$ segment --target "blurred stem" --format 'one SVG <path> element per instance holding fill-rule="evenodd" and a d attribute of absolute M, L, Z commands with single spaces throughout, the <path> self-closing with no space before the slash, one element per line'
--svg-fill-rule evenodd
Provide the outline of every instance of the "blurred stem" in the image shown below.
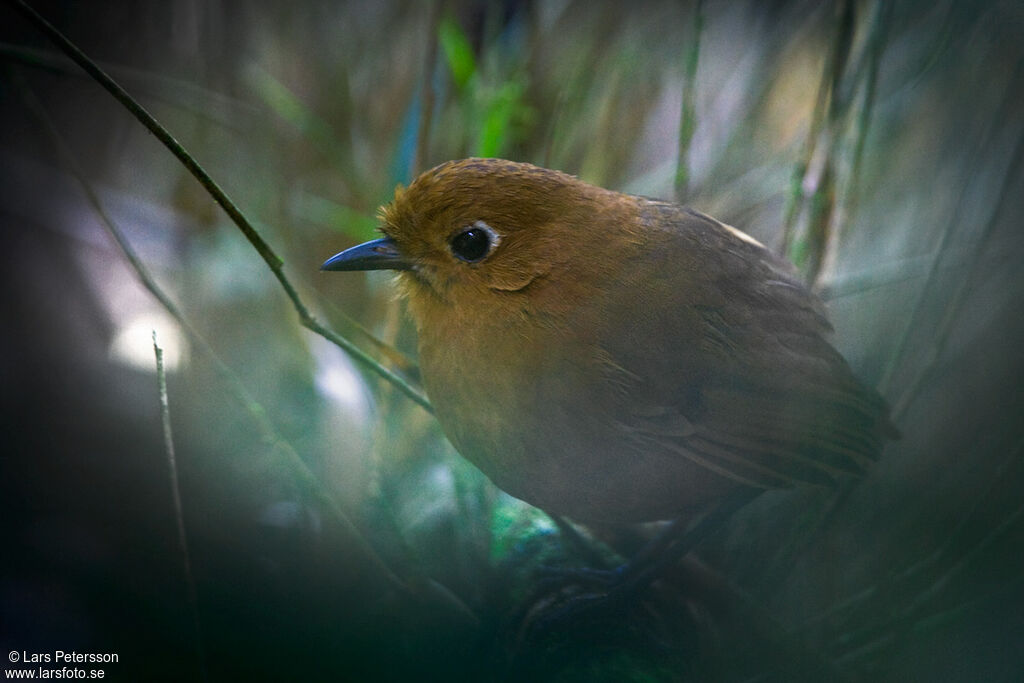
<path fill-rule="evenodd" d="M 197 656 L 201 680 L 208 680 L 207 670 L 196 587 L 193 574 L 187 537 L 184 522 L 178 475 L 169 406 L 163 351 L 158 344 L 155 329 L 152 334 L 153 347 L 155 356 L 165 451 L 168 460 L 171 490 L 175 514 L 179 547 L 182 555 L 183 567 L 188 602 L 192 617 Z"/>
<path fill-rule="evenodd" d="M 820 81 L 810 127 L 804 142 L 804 148 L 801 156 L 795 165 L 790 180 L 790 187 L 785 209 L 782 238 L 779 250 L 783 256 L 790 254 L 798 213 L 803 201 L 803 183 L 812 159 L 820 132 L 825 120 L 826 107 L 829 100 L 829 75 L 835 59 L 833 51 L 826 60 Z"/>
<path fill-rule="evenodd" d="M 839 83 L 833 83 L 834 96 L 842 105 L 836 108 L 845 113 L 852 107 L 858 82 L 864 81 L 863 92 L 853 125 L 852 158 L 842 192 L 837 193 L 832 212 L 821 238 L 820 252 L 811 280 L 813 289 L 819 292 L 826 285 L 820 280 L 827 259 L 836 255 L 840 237 L 845 227 L 851 224 L 858 206 L 859 197 L 860 173 L 865 143 L 870 127 L 876 95 L 878 71 L 885 45 L 888 24 L 894 3 L 884 0 L 876 0 L 869 24 L 867 44 L 856 59 L 845 88 L 841 88 Z M 834 135 L 838 139 L 839 120 L 829 123 Z"/>
<path fill-rule="evenodd" d="M 792 255 L 793 260 L 804 272 L 805 280 L 812 289 L 816 289 L 824 264 L 828 247 L 831 241 L 836 213 L 836 180 L 835 159 L 836 131 L 831 128 L 824 134 L 830 138 L 825 151 L 824 167 L 815 183 L 815 188 L 810 200 L 808 211 L 807 232 L 804 244 L 797 246 Z"/>
<path fill-rule="evenodd" d="M 856 20 L 856 12 L 853 0 L 845 0 L 840 11 L 834 48 L 832 56 L 830 94 L 829 119 L 833 122 L 842 116 L 848 108 L 849 103 L 843 95 L 842 85 L 843 77 L 850 57 Z"/>
<path fill-rule="evenodd" d="M 836 23 L 836 35 L 824 66 L 814 111 L 803 154 L 794 169 L 783 224 L 783 233 L 780 251 L 804 271 L 806 282 L 812 284 L 816 281 L 824 260 L 824 250 L 828 243 L 835 206 L 835 156 L 838 143 L 838 126 L 848 104 L 839 96 L 839 87 L 850 56 L 855 20 L 855 9 L 852 0 L 846 0 L 840 7 Z M 806 211 L 806 229 L 798 230 L 798 217 Z M 805 234 L 798 243 L 798 232 Z"/>
<path fill-rule="evenodd" d="M 321 483 L 294 449 L 276 430 L 262 405 L 253 398 L 237 375 L 221 360 L 212 346 L 188 321 L 176 305 L 157 283 L 116 224 L 109 216 L 86 178 L 81 166 L 37 98 L 25 87 L 25 100 L 30 109 L 36 113 L 60 155 L 62 156 L 96 214 L 144 286 L 184 330 L 189 339 L 211 359 L 214 368 L 256 425 L 263 443 L 282 454 L 288 467 L 300 486 L 329 510 L 375 569 L 393 588 L 404 589 L 405 585 L 378 555 L 337 501 L 324 488 Z"/>
<path fill-rule="evenodd" d="M 845 0 L 840 12 L 833 56 L 827 126 L 824 131 L 821 151 L 822 167 L 814 186 L 808 214 L 808 223 L 805 247 L 802 251 L 803 263 L 797 262 L 804 270 L 806 280 L 812 288 L 816 288 L 838 225 L 836 182 L 837 170 L 837 159 L 841 142 L 841 123 L 849 108 L 849 97 L 844 95 L 842 84 L 850 57 L 856 20 L 856 14 L 853 0 Z"/>
<path fill-rule="evenodd" d="M 699 59 L 700 41 L 703 25 L 703 0 L 696 0 L 693 11 L 692 34 L 685 58 L 680 119 L 677 164 L 674 186 L 676 200 L 682 202 L 687 198 L 690 180 L 688 163 L 690 146 L 696 126 L 695 102 L 696 98 L 696 78 Z"/>
<path fill-rule="evenodd" d="M 784 542 L 780 543 L 768 562 L 758 571 L 758 585 L 765 591 L 778 584 L 788 576 L 793 566 L 838 517 L 849 497 L 862 480 L 858 478 L 848 478 L 843 480 L 824 503 L 808 506 L 801 518 L 801 523 L 795 526 Z"/>
<path fill-rule="evenodd" d="M 845 212 L 846 220 L 850 220 L 854 214 L 859 196 L 860 175 L 865 144 L 870 127 L 876 96 L 878 70 L 887 40 L 887 34 L 894 4 L 889 0 L 876 0 L 874 7 L 869 38 L 868 69 L 866 79 L 864 97 L 858 114 L 852 164 L 848 186 L 846 193 L 848 210 Z"/>
<path fill-rule="evenodd" d="M 212 178 L 170 133 L 117 83 L 54 27 L 22 0 L 8 0 L 54 43 L 89 74 L 116 99 L 162 143 L 169 149 L 219 204 L 242 232 L 270 269 L 294 307 L 303 326 L 340 347 L 359 363 L 393 384 L 408 397 L 426 410 L 432 412 L 428 399 L 404 379 L 378 362 L 350 341 L 323 325 L 312 315 L 283 271 L 283 262 L 235 204 Z"/>

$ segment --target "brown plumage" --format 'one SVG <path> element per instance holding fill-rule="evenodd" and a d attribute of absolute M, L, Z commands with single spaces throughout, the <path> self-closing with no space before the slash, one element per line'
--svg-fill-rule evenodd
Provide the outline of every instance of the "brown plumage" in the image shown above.
<path fill-rule="evenodd" d="M 455 447 L 505 491 L 547 510 L 591 522 L 626 522 L 669 518 L 707 506 L 740 487 L 775 488 L 804 483 L 829 483 L 844 473 L 858 474 L 877 457 L 885 439 L 896 436 L 881 398 L 856 380 L 845 361 L 825 340 L 831 329 L 820 301 L 803 286 L 791 267 L 750 237 L 703 214 L 677 205 L 600 189 L 560 172 L 502 160 L 469 159 L 445 163 L 423 174 L 381 211 L 383 239 L 342 252 L 323 265 L 326 270 L 396 269 L 418 331 L 421 374 L 440 423 Z"/>

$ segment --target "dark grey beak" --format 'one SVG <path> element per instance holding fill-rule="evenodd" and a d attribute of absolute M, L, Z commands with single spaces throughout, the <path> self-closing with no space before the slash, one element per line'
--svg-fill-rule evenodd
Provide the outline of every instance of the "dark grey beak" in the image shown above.
<path fill-rule="evenodd" d="M 386 269 L 395 270 L 410 270 L 413 265 L 400 254 L 394 241 L 390 238 L 381 238 L 352 247 L 331 257 L 319 269 L 326 271 L 361 271 Z"/>

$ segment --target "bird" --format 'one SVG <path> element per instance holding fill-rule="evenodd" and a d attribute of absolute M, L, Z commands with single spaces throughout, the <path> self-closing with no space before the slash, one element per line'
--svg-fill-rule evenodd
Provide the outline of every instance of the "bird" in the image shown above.
<path fill-rule="evenodd" d="M 856 377 L 829 339 L 833 332 L 822 301 L 803 283 L 794 267 L 748 234 L 689 207 L 600 188 L 567 173 L 503 159 L 472 158 L 445 162 L 421 174 L 379 211 L 381 237 L 334 254 L 320 268 L 327 271 L 392 270 L 416 329 L 422 381 L 441 427 L 453 446 L 502 490 L 541 509 L 587 524 L 624 524 L 673 519 L 700 513 L 737 494 L 803 486 L 829 486 L 849 476 L 862 475 L 897 432 L 883 398 Z"/>

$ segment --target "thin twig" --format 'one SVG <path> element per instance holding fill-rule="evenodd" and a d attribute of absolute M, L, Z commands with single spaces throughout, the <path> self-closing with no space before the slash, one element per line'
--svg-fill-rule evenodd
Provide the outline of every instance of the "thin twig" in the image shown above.
<path fill-rule="evenodd" d="M 22 0 L 8 0 L 67 55 L 86 71 L 172 152 L 224 210 L 256 250 L 279 282 L 296 311 L 303 326 L 340 347 L 362 365 L 390 382 L 412 400 L 428 411 L 433 412 L 428 399 L 403 378 L 381 364 L 353 343 L 322 324 L 312 315 L 283 271 L 283 261 L 262 238 L 256 229 L 231 199 L 174 137 L 144 108 L 65 36 Z"/>
<path fill-rule="evenodd" d="M 177 527 L 178 542 L 182 557 L 188 602 L 192 618 L 198 664 L 202 681 L 208 680 L 206 661 L 196 587 L 193 573 L 184 521 L 170 414 L 163 353 L 163 349 L 158 345 L 156 331 L 152 330 L 152 338 L 155 357 L 165 450 L 168 461 L 172 496 Z"/>

